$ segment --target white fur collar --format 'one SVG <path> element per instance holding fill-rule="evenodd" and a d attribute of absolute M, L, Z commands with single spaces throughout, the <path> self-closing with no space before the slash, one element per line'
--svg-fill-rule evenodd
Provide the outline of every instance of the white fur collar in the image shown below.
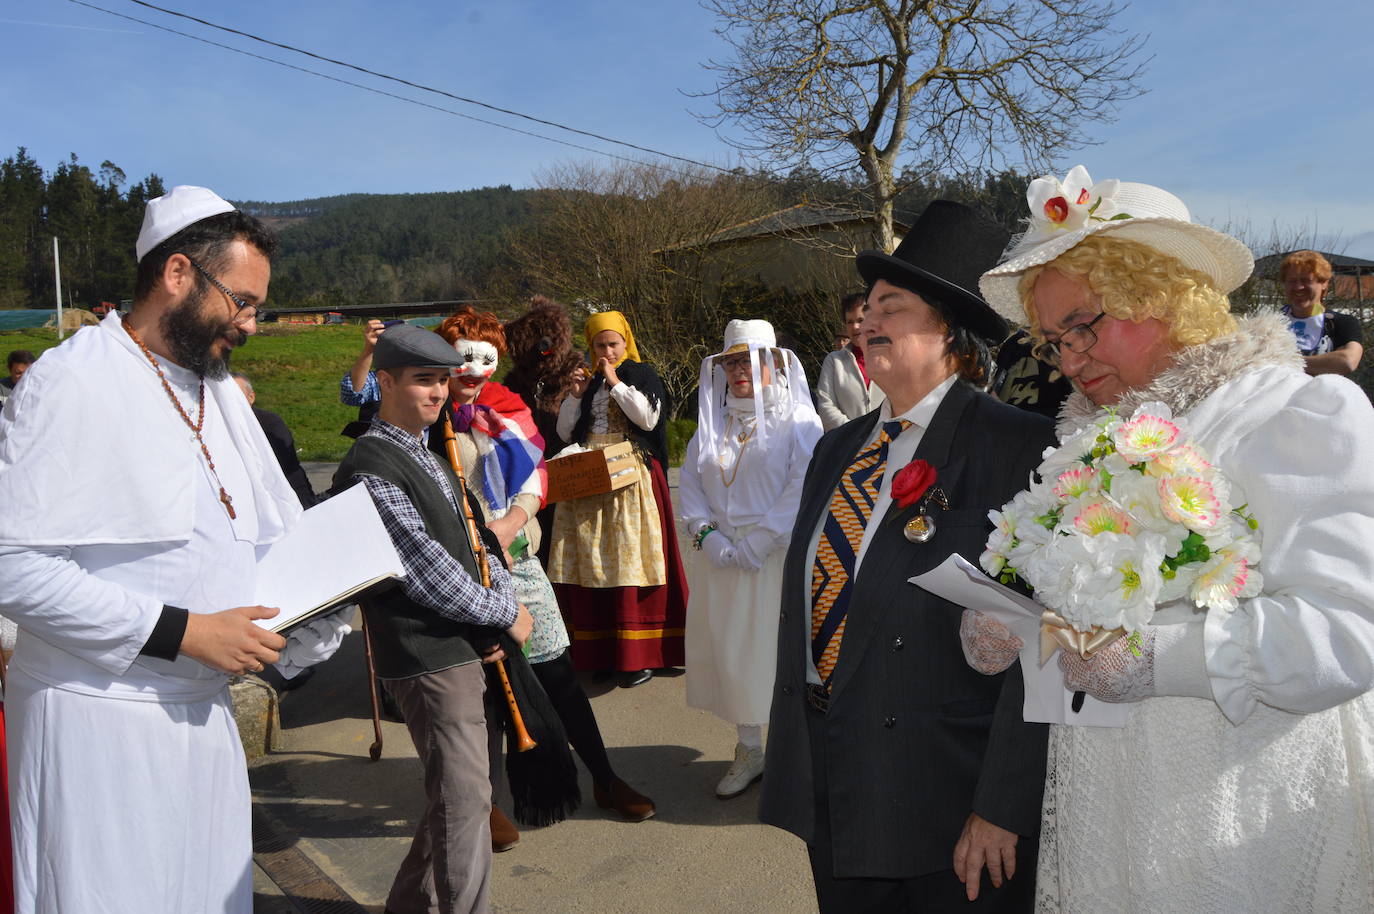
<path fill-rule="evenodd" d="M 1180 350 L 1172 365 L 1146 386 L 1127 392 L 1116 406 L 1120 415 L 1129 416 L 1140 403 L 1152 401 L 1164 402 L 1178 415 L 1187 412 L 1222 385 L 1244 372 L 1255 368 L 1274 365 L 1289 366 L 1302 371 L 1303 361 L 1285 317 L 1273 311 L 1237 318 L 1238 329 L 1235 333 Z M 1077 431 L 1099 413 L 1099 408 L 1080 392 L 1074 391 L 1061 407 L 1058 422 L 1058 432 L 1062 438 Z"/>

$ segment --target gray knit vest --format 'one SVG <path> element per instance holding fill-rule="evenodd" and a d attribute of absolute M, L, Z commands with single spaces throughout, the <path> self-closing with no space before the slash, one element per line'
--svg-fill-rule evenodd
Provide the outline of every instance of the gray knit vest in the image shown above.
<path fill-rule="evenodd" d="M 445 617 L 433 609 L 410 599 L 399 586 L 364 601 L 362 607 L 367 623 L 378 677 L 396 679 L 442 670 L 479 659 L 470 641 L 476 627 Z M 372 475 L 392 483 L 406 494 L 419 513 L 429 535 L 451 554 L 474 579 L 478 579 L 477 564 L 468 540 L 464 522 L 432 477 L 402 447 L 375 435 L 359 437 L 335 473 L 335 490 L 348 487 L 358 474 Z M 454 493 L 460 496 L 463 491 L 452 471 L 440 462 Z"/>

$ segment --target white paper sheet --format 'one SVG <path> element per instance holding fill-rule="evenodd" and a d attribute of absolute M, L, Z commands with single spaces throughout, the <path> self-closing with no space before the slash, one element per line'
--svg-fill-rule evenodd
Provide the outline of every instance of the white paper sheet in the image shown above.
<path fill-rule="evenodd" d="M 281 631 L 320 608 L 338 604 L 376 582 L 405 575 L 402 563 L 365 486 L 359 484 L 305 511 L 299 523 L 282 539 L 257 551 L 256 601 L 260 605 L 280 608 L 279 616 L 258 622 L 272 631 Z"/>
<path fill-rule="evenodd" d="M 986 613 L 1006 625 L 1024 644 L 1020 658 L 1025 687 L 1024 719 L 1028 721 L 1087 726 L 1124 727 L 1129 711 L 1129 705 L 1106 703 L 1086 695 L 1080 711 L 1074 712 L 1071 707 L 1073 693 L 1065 688 L 1055 656 L 1042 667 L 1039 662 L 1041 605 L 989 578 L 978 568 L 957 554 L 953 554 L 934 570 L 910 578 L 909 582 L 951 602 Z"/>

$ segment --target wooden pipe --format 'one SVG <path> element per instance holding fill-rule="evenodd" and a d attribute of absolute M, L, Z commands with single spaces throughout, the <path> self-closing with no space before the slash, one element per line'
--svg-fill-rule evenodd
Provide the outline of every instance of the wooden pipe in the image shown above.
<path fill-rule="evenodd" d="M 383 746 L 383 738 L 380 719 L 380 712 L 373 652 L 365 613 L 360 613 L 365 649 L 371 705 L 372 718 L 375 738 L 369 749 L 369 756 L 373 761 L 380 760 Z"/>
<path fill-rule="evenodd" d="M 452 423 L 452 409 L 447 401 L 444 406 L 444 441 L 447 456 L 459 482 L 461 491 L 456 493 L 466 525 L 470 543 L 478 565 L 482 586 L 490 588 L 491 582 L 485 545 L 479 534 L 467 495 L 467 483 Z M 516 740 L 518 751 L 525 752 L 538 745 L 529 734 L 520 711 L 503 660 L 497 660 L 495 666 L 503 688 Z"/>
<path fill-rule="evenodd" d="M 538 744 L 529 734 L 516 700 L 503 660 L 497 660 L 495 666 L 505 695 L 517 745 L 517 751 L 523 752 L 533 749 Z"/>

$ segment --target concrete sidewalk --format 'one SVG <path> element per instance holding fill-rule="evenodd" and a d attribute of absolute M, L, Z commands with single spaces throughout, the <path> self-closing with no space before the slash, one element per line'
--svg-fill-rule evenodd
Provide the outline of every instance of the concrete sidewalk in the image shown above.
<path fill-rule="evenodd" d="M 641 824 L 624 823 L 594 806 L 591 782 L 581 767 L 583 806 L 571 819 L 549 828 L 523 830 L 520 845 L 493 858 L 493 909 L 501 914 L 584 912 L 807 912 L 815 910 L 805 849 L 799 840 L 757 822 L 758 787 L 731 801 L 717 801 L 712 790 L 733 757 L 734 729 L 711 715 L 685 707 L 685 678 L 678 674 L 628 690 L 584 681 L 618 774 L 657 802 L 658 816 Z M 367 755 L 373 738 L 360 633 L 354 633 L 307 685 L 282 696 L 277 750 L 251 764 L 258 868 L 255 880 L 258 913 L 381 911 L 390 882 L 409 845 L 421 799 L 420 768 L 403 725 L 383 721 L 383 756 L 374 763 Z M 333 467 L 311 465 L 318 490 Z M 690 574 L 698 553 L 683 549 Z"/>

